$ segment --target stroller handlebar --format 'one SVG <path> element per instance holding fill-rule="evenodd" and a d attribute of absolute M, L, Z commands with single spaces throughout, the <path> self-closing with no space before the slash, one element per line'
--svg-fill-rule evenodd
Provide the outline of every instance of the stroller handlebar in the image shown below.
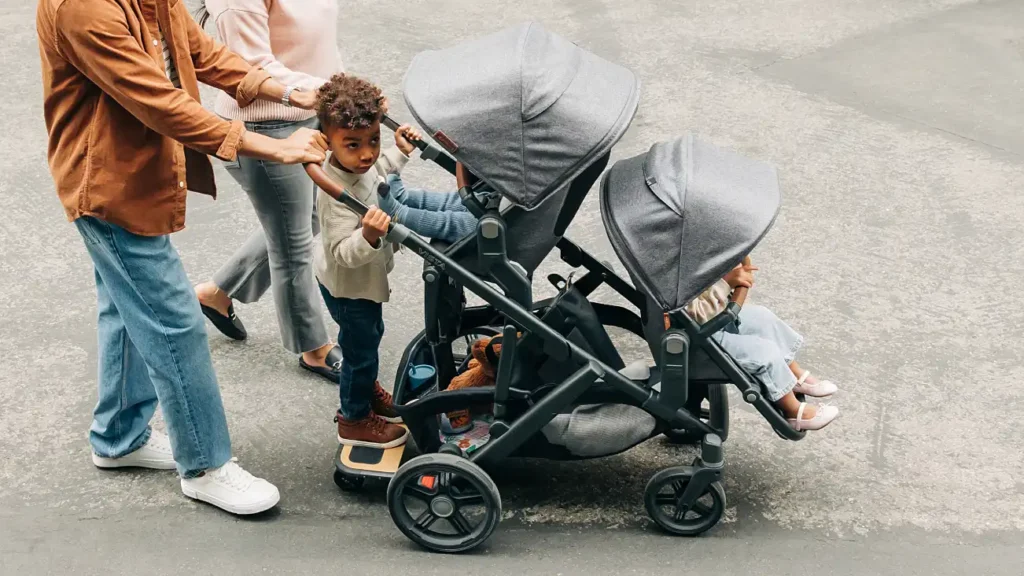
<path fill-rule="evenodd" d="M 749 288 L 744 286 L 738 286 L 733 292 L 732 301 L 736 303 L 737 305 L 742 307 L 749 292 Z M 744 257 L 742 264 L 744 266 L 750 266 L 752 262 L 749 255 Z"/>
<path fill-rule="evenodd" d="M 385 125 L 389 129 L 394 132 L 399 128 L 400 124 L 395 120 L 386 114 L 384 114 L 381 119 L 381 123 Z"/>
<path fill-rule="evenodd" d="M 336 200 L 342 203 L 355 212 L 361 217 L 365 215 L 369 209 L 367 205 L 351 195 L 339 184 L 330 179 L 326 173 L 320 165 L 315 163 L 308 163 L 303 166 L 315 185 Z"/>
<path fill-rule="evenodd" d="M 749 290 L 750 289 L 744 286 L 740 286 L 733 291 L 732 300 L 734 302 L 739 306 L 743 306 Z"/>
<path fill-rule="evenodd" d="M 425 140 L 409 140 L 420 152 L 423 159 L 432 161 L 454 176 L 456 172 L 456 160 L 437 147 L 429 143 Z M 381 117 L 381 123 L 394 132 L 401 126 L 398 122 L 386 114 Z"/>

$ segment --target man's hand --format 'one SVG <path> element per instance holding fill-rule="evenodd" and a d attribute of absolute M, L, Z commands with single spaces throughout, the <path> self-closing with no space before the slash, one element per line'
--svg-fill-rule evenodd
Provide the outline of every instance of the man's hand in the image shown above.
<path fill-rule="evenodd" d="M 754 284 L 754 277 L 753 272 L 759 269 L 751 264 L 742 264 L 737 266 L 726 275 L 724 279 L 729 285 L 733 289 L 740 287 L 752 288 Z"/>
<path fill-rule="evenodd" d="M 415 149 L 415 145 L 411 142 L 422 140 L 421 133 L 415 128 L 408 124 L 403 124 L 394 133 L 396 145 L 407 157 Z"/>
<path fill-rule="evenodd" d="M 391 220 L 387 213 L 381 210 L 377 207 L 373 205 L 362 219 L 362 225 L 361 229 L 363 238 L 373 247 L 377 248 L 380 241 L 387 233 L 389 224 Z"/>
<path fill-rule="evenodd" d="M 306 110 L 313 110 L 316 106 L 317 100 L 315 91 L 302 91 L 296 90 L 291 93 L 289 100 L 292 106 Z"/>
<path fill-rule="evenodd" d="M 299 128 L 288 138 L 276 141 L 280 143 L 276 155 L 277 161 L 283 164 L 320 163 L 324 161 L 328 147 L 328 143 L 325 136 L 319 131 L 306 128 Z"/>

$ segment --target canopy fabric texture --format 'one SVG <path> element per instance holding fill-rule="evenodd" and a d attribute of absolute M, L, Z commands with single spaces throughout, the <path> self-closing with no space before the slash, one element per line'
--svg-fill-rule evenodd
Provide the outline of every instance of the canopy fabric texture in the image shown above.
<path fill-rule="evenodd" d="M 404 78 L 404 99 L 417 122 L 469 170 L 515 204 L 529 210 L 537 206 L 612 148 L 625 132 L 634 117 L 639 102 L 640 84 L 633 71 L 598 57 L 535 23 L 527 23 L 445 49 L 422 52 L 415 56 Z"/>
<path fill-rule="evenodd" d="M 774 223 L 782 204 L 777 171 L 772 165 L 742 156 L 687 133 L 678 139 L 653 145 L 647 153 L 619 161 L 606 173 L 601 186 L 601 208 L 603 221 L 614 249 L 636 285 L 652 297 L 665 312 L 682 308 L 738 264 L 762 239 Z"/>

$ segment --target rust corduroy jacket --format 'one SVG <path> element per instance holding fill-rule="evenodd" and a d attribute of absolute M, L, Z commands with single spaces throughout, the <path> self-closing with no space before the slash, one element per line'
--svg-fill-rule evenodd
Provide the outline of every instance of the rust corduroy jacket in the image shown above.
<path fill-rule="evenodd" d="M 150 236 L 169 234 L 184 228 L 187 189 L 215 196 L 216 190 L 209 155 L 233 161 L 245 130 L 241 122 L 226 122 L 200 105 L 198 86 L 200 81 L 233 95 L 241 107 L 251 103 L 269 74 L 249 64 L 209 37 L 195 21 L 182 0 L 40 0 L 37 11 L 37 29 L 43 76 L 44 116 L 49 135 L 48 160 L 57 191 L 70 221 L 87 214 L 122 227 L 135 234 Z M 160 38 L 165 38 L 183 88 L 176 89 L 166 75 Z"/>

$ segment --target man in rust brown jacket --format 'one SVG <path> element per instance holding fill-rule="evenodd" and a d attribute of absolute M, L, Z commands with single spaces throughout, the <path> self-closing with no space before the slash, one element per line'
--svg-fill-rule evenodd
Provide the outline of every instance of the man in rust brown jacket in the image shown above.
<path fill-rule="evenodd" d="M 285 163 L 322 162 L 326 145 L 320 133 L 304 129 L 281 141 L 246 131 L 240 122 L 228 122 L 210 113 L 199 102 L 198 81 L 226 91 L 243 107 L 260 98 L 310 109 L 314 94 L 283 86 L 215 42 L 194 22 L 182 0 L 39 0 L 37 26 L 43 76 L 45 121 L 49 132 L 48 162 L 67 218 L 76 225 L 94 265 L 98 296 L 99 396 L 90 433 L 94 464 L 102 468 L 139 467 L 178 470 L 184 494 L 237 514 L 257 513 L 275 506 L 280 496 L 275 486 L 246 472 L 232 458 L 226 419 L 210 355 L 203 315 L 169 235 L 184 228 L 187 191 L 216 194 L 210 155 L 231 161 L 239 154 Z M 169 435 L 152 430 L 149 423 L 159 401 Z"/>

